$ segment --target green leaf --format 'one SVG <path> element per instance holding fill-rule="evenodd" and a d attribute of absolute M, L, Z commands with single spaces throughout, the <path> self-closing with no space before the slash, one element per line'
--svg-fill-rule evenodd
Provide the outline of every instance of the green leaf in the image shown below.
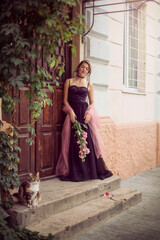
<path fill-rule="evenodd" d="M 48 83 L 48 87 L 51 92 L 53 93 L 54 91 L 52 86 Z"/>
<path fill-rule="evenodd" d="M 14 57 L 12 58 L 11 59 L 11 63 L 12 61 L 15 65 L 16 67 L 19 63 L 20 64 L 24 62 L 19 58 L 16 58 Z"/>
<path fill-rule="evenodd" d="M 53 68 L 54 67 L 56 62 L 55 58 L 50 58 L 50 67 Z"/>
<path fill-rule="evenodd" d="M 16 81 L 16 85 L 19 87 L 23 87 L 24 85 L 25 84 L 21 81 Z"/>
<path fill-rule="evenodd" d="M 56 82 L 56 86 L 59 86 L 59 82 L 57 80 Z"/>
<path fill-rule="evenodd" d="M 71 26 L 70 29 L 71 32 L 75 34 L 77 33 L 77 28 L 73 26 Z"/>
<path fill-rule="evenodd" d="M 29 143 L 30 147 L 34 142 L 32 138 L 29 138 L 25 140 L 27 141 L 25 142 Z"/>
<path fill-rule="evenodd" d="M 52 105 L 52 100 L 50 99 L 45 99 L 45 103 L 46 102 L 48 106 L 52 106 L 53 104 Z"/>
<path fill-rule="evenodd" d="M 10 79 L 9 77 L 9 82 L 11 82 L 12 86 L 15 87 L 17 83 L 16 84 L 16 79 L 12 77 Z"/>
<path fill-rule="evenodd" d="M 79 13 L 78 18 L 82 20 L 86 19 L 86 17 L 84 15 L 80 14 Z"/>
<path fill-rule="evenodd" d="M 76 46 L 73 44 L 69 44 L 69 46 L 71 47 L 72 55 L 73 53 L 76 57 Z"/>

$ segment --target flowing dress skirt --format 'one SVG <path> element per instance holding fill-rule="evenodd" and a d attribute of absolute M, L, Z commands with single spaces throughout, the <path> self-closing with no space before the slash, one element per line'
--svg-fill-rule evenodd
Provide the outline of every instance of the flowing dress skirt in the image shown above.
<path fill-rule="evenodd" d="M 75 135 L 75 130 L 71 127 L 70 147 L 69 150 L 69 171 L 70 173 L 68 177 L 65 177 L 61 176 L 61 180 L 82 181 L 93 179 L 102 179 L 102 180 L 108 177 L 112 176 L 112 172 L 107 169 L 104 162 L 102 158 L 97 159 L 95 153 L 93 144 L 89 128 L 88 126 L 88 129 L 84 129 L 87 133 L 87 137 L 86 141 L 88 142 L 87 147 L 90 151 L 90 153 L 86 155 L 85 161 L 83 163 L 82 161 L 79 157 L 79 146 L 77 143 L 77 138 Z M 76 115 L 77 119 L 80 123 L 84 123 L 84 115 L 86 110 L 88 106 L 88 104 L 83 98 L 79 98 L 75 100 L 74 96 L 74 101 L 70 101 L 69 103 Z M 83 95 L 87 88 L 81 88 L 83 89 L 79 89 L 83 97 Z M 69 92 L 71 96 L 72 94 L 72 87 Z"/>

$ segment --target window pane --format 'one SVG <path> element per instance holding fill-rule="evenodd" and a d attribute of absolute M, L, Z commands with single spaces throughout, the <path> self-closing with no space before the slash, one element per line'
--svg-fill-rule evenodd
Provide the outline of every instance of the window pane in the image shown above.
<path fill-rule="evenodd" d="M 126 81 L 126 86 L 130 88 L 133 88 L 138 90 L 143 88 L 144 90 L 145 86 L 145 74 L 146 46 L 145 40 L 146 38 L 146 21 L 145 8 L 143 9 L 141 8 L 140 10 L 128 11 L 126 14 L 126 46 L 125 44 L 126 50 L 126 55 L 125 53 L 126 58 L 125 63 Z M 132 3 L 128 4 L 128 10 L 132 10 L 137 7 L 133 4 L 135 3 Z"/>

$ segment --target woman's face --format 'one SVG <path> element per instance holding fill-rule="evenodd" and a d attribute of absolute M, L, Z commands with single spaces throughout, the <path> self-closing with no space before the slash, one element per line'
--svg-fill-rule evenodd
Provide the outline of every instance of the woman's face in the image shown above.
<path fill-rule="evenodd" d="M 78 75 L 81 77 L 85 77 L 89 72 L 89 65 L 88 64 L 84 62 L 84 63 L 81 64 L 78 70 Z"/>

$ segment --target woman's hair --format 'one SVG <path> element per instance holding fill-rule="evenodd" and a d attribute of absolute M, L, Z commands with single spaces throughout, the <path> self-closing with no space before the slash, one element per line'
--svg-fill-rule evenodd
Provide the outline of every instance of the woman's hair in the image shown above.
<path fill-rule="evenodd" d="M 89 68 L 88 72 L 89 76 L 91 73 L 91 65 L 88 60 L 85 60 L 81 61 L 78 65 L 76 70 L 78 74 L 78 71 L 81 65 L 84 63 L 88 64 Z"/>

